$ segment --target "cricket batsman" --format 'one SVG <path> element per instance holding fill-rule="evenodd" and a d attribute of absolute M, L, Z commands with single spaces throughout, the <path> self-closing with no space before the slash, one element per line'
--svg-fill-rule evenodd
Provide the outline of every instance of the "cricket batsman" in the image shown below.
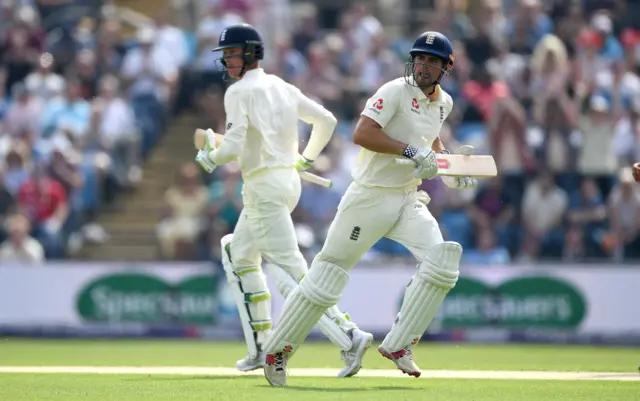
<path fill-rule="evenodd" d="M 438 84 L 453 69 L 454 59 L 452 45 L 442 33 L 426 31 L 416 39 L 410 53 L 404 76 L 384 84 L 368 101 L 355 129 L 353 142 L 363 147 L 352 170 L 353 181 L 342 198 L 322 249 L 314 260 L 308 273 L 286 300 L 278 324 L 263 346 L 267 354 L 264 372 L 267 381 L 274 386 L 285 386 L 287 361 L 303 342 L 325 309 L 337 303 L 348 280 L 348 272 L 379 239 L 386 237 L 405 245 L 417 259 L 417 271 L 407 285 L 401 309 L 392 327 L 379 348 L 381 354 L 395 363 L 402 372 L 419 378 L 421 371 L 412 358 L 411 348 L 422 337 L 447 294 L 457 283 L 462 247 L 457 243 L 444 241 L 437 222 L 420 198 L 417 189 L 422 179 L 433 179 L 438 173 L 436 153 L 446 152 L 439 138 L 440 128 L 454 106 L 451 98 Z M 471 188 L 478 183 L 471 177 L 441 177 L 447 186 L 454 188 Z M 395 163 L 395 159 L 403 157 L 414 161 L 409 166 Z M 472 146 L 463 146 L 456 153 L 471 154 Z"/>
<path fill-rule="evenodd" d="M 222 238 L 223 266 L 234 292 L 248 349 L 246 358 L 238 361 L 235 366 L 242 371 L 254 370 L 264 365 L 263 345 L 271 331 L 271 295 L 261 265 L 264 257 L 277 281 L 279 291 L 286 297 L 308 271 L 306 261 L 299 250 L 292 220 L 290 214 L 297 204 L 301 194 L 301 182 L 298 172 L 308 169 L 330 140 L 337 122 L 334 116 L 322 106 L 303 95 L 300 90 L 276 76 L 265 73 L 258 63 L 264 56 L 263 40 L 255 28 L 247 24 L 227 26 L 220 34 L 219 45 L 214 51 L 222 51 L 221 63 L 229 76 L 237 81 L 225 92 L 224 103 L 227 119 L 225 140 L 217 147 L 213 131 L 207 129 L 207 145 L 196 155 L 196 160 L 208 174 L 219 166 L 239 159 L 243 180 L 243 210 L 233 233 Z M 316 316 L 314 321 L 333 343 L 339 346 L 346 366 L 337 376 L 342 377 L 354 376 L 360 369 L 362 358 L 374 336 L 362 331 L 332 303 Z M 298 118 L 313 125 L 313 131 L 302 155 L 298 154 Z"/>

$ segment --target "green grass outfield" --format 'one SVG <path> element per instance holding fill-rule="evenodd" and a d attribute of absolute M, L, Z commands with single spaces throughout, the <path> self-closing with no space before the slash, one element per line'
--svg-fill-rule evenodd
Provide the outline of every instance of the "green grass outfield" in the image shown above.
<path fill-rule="evenodd" d="M 424 372 L 421 378 L 400 377 L 393 364 L 380 356 L 373 347 L 366 356 L 362 376 L 349 379 L 326 377 L 337 373 L 341 365 L 337 348 L 327 343 L 309 343 L 300 349 L 290 363 L 292 374 L 287 388 L 277 389 L 269 387 L 259 371 L 252 375 L 236 373 L 231 367 L 246 351 L 245 345 L 236 342 L 119 340 L 33 340 L 1 339 L 0 344 L 0 372 L 20 371 L 24 373 L 0 373 L 0 401 L 50 400 L 54 401 L 105 400 L 130 401 L 253 400 L 257 398 L 286 397 L 292 400 L 427 400 L 431 401 L 450 400 L 524 400 L 604 400 L 611 401 L 640 399 L 640 348 L 519 345 L 437 344 L 424 343 L 415 348 L 415 359 Z M 579 375 L 558 372 L 599 372 Z M 70 373 L 40 373 L 44 370 Z"/>

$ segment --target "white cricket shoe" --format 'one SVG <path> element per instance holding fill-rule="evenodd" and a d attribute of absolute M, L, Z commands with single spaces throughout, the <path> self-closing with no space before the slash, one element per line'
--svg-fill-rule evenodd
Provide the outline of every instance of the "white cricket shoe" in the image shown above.
<path fill-rule="evenodd" d="M 352 341 L 352 348 L 346 351 L 341 351 L 341 358 L 345 363 L 345 367 L 338 373 L 337 377 L 352 377 L 358 373 L 362 366 L 362 360 L 366 352 L 370 346 L 373 340 L 373 335 L 356 328 L 349 331 L 348 333 Z"/>
<path fill-rule="evenodd" d="M 287 365 L 288 355 L 282 352 L 272 354 L 267 354 L 265 359 L 264 372 L 265 377 L 271 386 L 278 387 L 283 387 L 286 385 L 287 373 Z"/>
<path fill-rule="evenodd" d="M 265 356 L 264 352 L 260 352 L 257 357 L 253 357 L 249 354 L 243 359 L 237 361 L 235 366 L 238 371 L 245 372 L 252 371 L 263 367 L 265 362 Z"/>
<path fill-rule="evenodd" d="M 408 375 L 416 377 L 420 377 L 421 371 L 419 367 L 414 362 L 412 357 L 412 353 L 411 348 L 407 347 L 401 350 L 394 352 L 388 352 L 381 346 L 377 349 L 385 358 L 389 359 L 395 363 L 399 370 Z"/>

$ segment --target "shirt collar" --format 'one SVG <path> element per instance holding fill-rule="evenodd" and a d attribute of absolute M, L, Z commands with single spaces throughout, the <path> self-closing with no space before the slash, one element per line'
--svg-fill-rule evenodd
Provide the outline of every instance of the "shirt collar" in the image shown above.
<path fill-rule="evenodd" d="M 441 88 L 439 84 L 435 87 L 435 92 L 437 96 L 436 100 L 432 101 L 431 102 L 421 88 L 417 87 L 418 86 L 409 85 L 411 91 L 418 101 L 424 100 L 426 99 L 429 103 L 440 104 L 442 103 Z"/>
<path fill-rule="evenodd" d="M 245 72 L 243 78 L 246 77 L 256 76 L 264 74 L 264 72 L 263 68 L 254 68 L 256 69 L 249 70 Z"/>

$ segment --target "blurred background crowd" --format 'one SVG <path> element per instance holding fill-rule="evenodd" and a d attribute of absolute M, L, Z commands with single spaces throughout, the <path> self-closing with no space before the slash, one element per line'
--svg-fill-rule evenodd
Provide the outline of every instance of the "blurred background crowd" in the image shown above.
<path fill-rule="evenodd" d="M 402 75 L 408 51 L 415 37 L 425 30 L 440 30 L 454 42 L 455 67 L 442 86 L 454 97 L 455 106 L 440 135 L 451 150 L 462 144 L 472 144 L 480 154 L 492 154 L 498 163 L 499 178 L 483 180 L 476 190 L 448 190 L 438 178 L 422 185 L 432 198 L 429 208 L 439 221 L 446 238 L 463 244 L 465 262 L 477 265 L 524 263 L 544 260 L 578 262 L 632 262 L 640 260 L 640 187 L 633 182 L 629 166 L 640 159 L 640 0 L 465 0 L 340 1 L 250 0 L 152 1 L 156 8 L 146 16 L 121 8 L 141 1 L 85 1 L 3 0 L 0 10 L 0 223 L 0 260 L 37 260 L 73 257 L 88 243 L 107 245 L 116 235 L 95 222 L 117 199 L 140 190 L 148 180 L 159 180 L 159 173 L 148 179 L 144 164 L 162 145 L 171 121 L 190 113 L 217 132 L 224 132 L 225 118 L 222 100 L 227 85 L 214 60 L 221 55 L 211 52 L 224 26 L 245 20 L 262 31 L 267 47 L 263 68 L 286 79 L 333 111 L 340 123 L 324 155 L 314 163 L 314 171 L 335 181 L 331 190 L 304 183 L 302 198 L 294 214 L 300 247 L 310 259 L 320 248 L 341 197 L 350 182 L 350 168 L 360 148 L 351 143 L 352 131 L 365 102 L 382 83 Z M 157 258 L 172 260 L 219 260 L 219 238 L 233 230 L 241 209 L 241 178 L 235 165 L 225 166 L 207 177 L 185 156 L 175 171 L 165 171 L 161 211 L 152 230 Z M 383 238 L 365 258 L 371 260 L 412 257 L 405 248 Z M 300 123 L 302 150 L 311 128 Z M 194 127 L 182 131 L 182 140 L 189 145 Z"/>

